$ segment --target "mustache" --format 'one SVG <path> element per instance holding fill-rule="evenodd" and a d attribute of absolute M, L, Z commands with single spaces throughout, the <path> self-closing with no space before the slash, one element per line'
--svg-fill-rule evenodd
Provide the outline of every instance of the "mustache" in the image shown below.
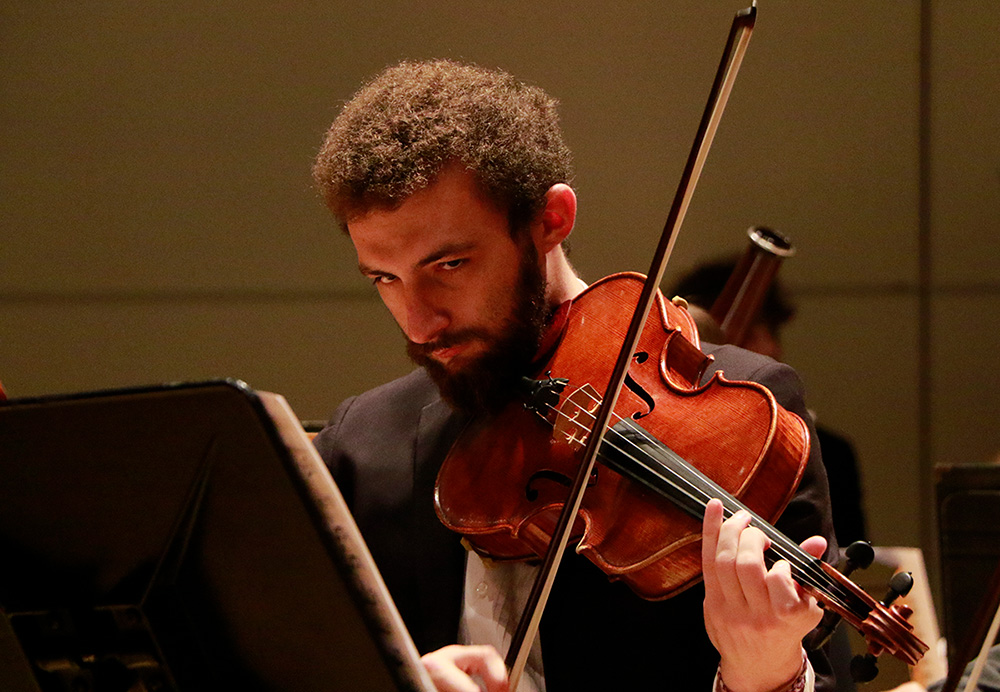
<path fill-rule="evenodd" d="M 427 358 L 436 350 L 448 348 L 475 340 L 488 340 L 493 337 L 487 330 L 472 328 L 467 328 L 443 335 L 431 342 L 419 343 L 407 340 L 407 351 L 411 357 L 417 356 Z"/>

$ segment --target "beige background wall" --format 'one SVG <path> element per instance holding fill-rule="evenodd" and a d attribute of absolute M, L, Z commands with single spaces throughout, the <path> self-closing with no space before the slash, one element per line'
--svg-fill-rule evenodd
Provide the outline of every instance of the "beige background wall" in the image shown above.
<path fill-rule="evenodd" d="M 645 271 L 683 165 L 737 2 L 420 2 L 225 2 L 221 3 L 9 2 L 0 8 L 0 376 L 12 397 L 227 376 L 285 395 L 303 419 L 325 418 L 340 399 L 408 371 L 398 335 L 310 187 L 309 163 L 338 107 L 364 79 L 401 58 L 452 57 L 507 69 L 560 97 L 566 133 L 576 155 L 581 209 L 573 258 L 586 280 L 627 269 Z M 800 370 L 821 420 L 854 438 L 861 458 L 869 520 L 876 543 L 932 546 L 933 518 L 929 497 L 932 464 L 991 460 L 1000 451 L 998 365 L 1000 162 L 996 132 L 1000 80 L 995 3 L 900 0 L 829 2 L 760 1 L 757 30 L 675 252 L 667 280 L 702 258 L 742 249 L 746 226 L 768 224 L 792 237 L 800 251 L 781 271 L 799 301 L 799 316 L 787 332 L 787 359 Z"/>

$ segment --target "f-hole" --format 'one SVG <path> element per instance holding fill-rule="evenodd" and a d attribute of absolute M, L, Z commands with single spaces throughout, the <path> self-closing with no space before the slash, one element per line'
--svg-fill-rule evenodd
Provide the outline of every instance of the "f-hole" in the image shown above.
<path fill-rule="evenodd" d="M 632 378 L 630 374 L 626 374 L 624 385 L 644 402 L 646 403 L 648 410 L 644 412 L 638 410 L 630 416 L 634 420 L 638 420 L 647 416 L 651 413 L 655 406 L 655 402 L 652 396 L 646 391 Z M 638 364 L 644 363 L 649 358 L 648 353 L 644 352 L 636 352 L 633 357 L 633 361 Z"/>

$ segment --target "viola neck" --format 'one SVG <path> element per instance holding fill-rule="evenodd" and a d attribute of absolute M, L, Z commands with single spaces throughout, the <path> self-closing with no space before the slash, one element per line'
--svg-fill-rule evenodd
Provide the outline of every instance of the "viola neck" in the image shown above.
<path fill-rule="evenodd" d="M 738 499 L 709 478 L 633 421 L 623 419 L 609 430 L 600 451 L 599 459 L 602 464 L 665 498 L 699 521 L 703 519 L 707 503 L 715 497 L 723 502 L 725 516 L 729 517 L 742 509 L 751 516 L 751 525 L 761 530 L 772 543 L 764 558 L 769 565 L 782 558 L 790 563 L 793 578 L 802 585 L 811 589 L 829 601 L 836 602 L 862 620 L 869 614 L 870 607 L 831 578 L 822 567 L 822 561 L 806 553 L 800 546 L 746 506 Z"/>

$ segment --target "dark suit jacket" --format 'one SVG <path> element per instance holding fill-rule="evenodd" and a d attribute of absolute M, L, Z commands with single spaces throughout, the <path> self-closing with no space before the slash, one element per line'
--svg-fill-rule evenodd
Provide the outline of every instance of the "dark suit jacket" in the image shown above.
<path fill-rule="evenodd" d="M 441 525 L 434 512 L 433 489 L 438 467 L 465 421 L 441 400 L 435 387 L 421 369 L 343 403 L 315 441 L 347 501 L 419 650 L 423 653 L 456 642 L 461 609 L 466 555 L 457 536 Z M 651 602 L 640 599 L 621 583 L 612 583 L 588 561 L 571 551 L 563 560 L 540 627 L 547 691 L 643 689 L 709 690 L 719 659 L 705 632 L 702 612 L 703 590 L 700 584 L 666 601 Z M 827 483 L 810 419 L 806 412 L 799 378 L 788 366 L 735 347 L 702 345 L 717 358 L 706 376 L 721 368 L 729 379 L 756 380 L 768 386 L 782 406 L 799 414 L 808 424 L 814 445 L 800 486 L 776 526 L 797 542 L 817 533 L 831 540 L 830 556 L 835 552 Z M 828 662 L 822 653 L 811 656 L 821 689 L 832 689 Z"/>

